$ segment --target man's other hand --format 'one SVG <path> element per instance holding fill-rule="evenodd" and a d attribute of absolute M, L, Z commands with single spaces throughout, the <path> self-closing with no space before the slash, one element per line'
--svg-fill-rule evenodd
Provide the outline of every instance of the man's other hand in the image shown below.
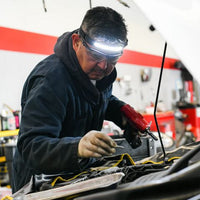
<path fill-rule="evenodd" d="M 94 130 L 93 130 L 89 132 L 84 136 L 83 136 L 79 143 L 78 148 L 78 156 L 83 158 L 96 157 L 108 156 L 113 154 L 114 152 L 115 154 L 115 148 L 117 145 L 113 139 L 104 133 Z"/>

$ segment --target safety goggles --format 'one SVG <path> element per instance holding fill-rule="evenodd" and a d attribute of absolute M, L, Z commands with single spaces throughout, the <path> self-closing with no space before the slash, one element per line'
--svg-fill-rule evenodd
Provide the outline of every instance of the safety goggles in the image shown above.
<path fill-rule="evenodd" d="M 120 57 L 123 53 L 123 50 L 124 48 L 127 44 L 127 42 L 123 43 L 125 42 L 119 41 L 116 46 L 116 44 L 114 45 L 110 43 L 111 44 L 104 42 L 104 43 L 92 40 L 88 35 L 86 35 L 84 31 L 80 28 L 79 30 L 79 34 L 82 40 L 83 45 L 86 47 L 88 53 L 95 61 L 99 62 L 105 60 L 110 63 L 116 63 Z"/>

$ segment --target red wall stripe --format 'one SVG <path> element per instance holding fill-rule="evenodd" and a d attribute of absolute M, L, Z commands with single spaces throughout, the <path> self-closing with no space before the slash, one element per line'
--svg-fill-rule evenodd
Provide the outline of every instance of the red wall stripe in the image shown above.
<path fill-rule="evenodd" d="M 4 27 L 0 27 L 0 49 L 3 50 L 22 52 L 29 53 L 34 53 L 38 54 L 49 55 L 53 53 L 53 48 L 56 42 L 57 38 L 57 37 L 25 31 L 14 29 Z M 124 50 L 124 54 L 123 55 L 119 60 L 120 63 L 131 64 L 146 66 L 156 67 L 160 67 L 162 62 L 162 57 L 160 56 L 153 55 L 134 51 L 128 50 Z M 164 68 L 173 69 L 175 69 L 173 64 L 177 61 L 176 59 L 166 58 Z"/>
<path fill-rule="evenodd" d="M 53 47 L 56 43 L 57 37 L 53 36 L 50 36 L 36 33 L 24 31 L 13 29 L 2 27 L 0 27 L 0 49 L 5 50 L 22 52 L 31 53 L 41 54 L 48 55 L 53 53 Z"/>
<path fill-rule="evenodd" d="M 129 50 L 125 50 L 123 55 L 120 59 L 119 62 L 121 63 L 132 64 L 145 66 L 156 67 L 161 68 L 162 58 L 163 57 L 159 56 L 148 54 L 143 53 Z M 166 58 L 165 59 L 164 68 L 171 69 L 177 69 L 174 66 L 174 65 L 177 60 L 178 59 Z"/>

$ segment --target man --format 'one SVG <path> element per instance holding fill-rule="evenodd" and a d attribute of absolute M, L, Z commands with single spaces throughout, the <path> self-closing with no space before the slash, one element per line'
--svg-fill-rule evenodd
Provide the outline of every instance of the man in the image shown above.
<path fill-rule="evenodd" d="M 112 84 L 116 78 L 116 71 L 115 66 L 122 53 L 124 48 L 127 44 L 127 30 L 122 16 L 110 8 L 100 7 L 96 7 L 87 12 L 79 29 L 72 32 L 64 33 L 58 40 L 54 49 L 54 53 L 39 63 L 33 70 L 27 79 L 24 86 L 22 96 L 22 115 L 17 148 L 13 163 L 13 175 L 12 188 L 14 193 L 31 180 L 31 177 L 37 174 L 76 173 L 88 167 L 94 158 L 111 155 L 115 152 L 116 143 L 108 136 L 100 131 L 101 130 L 104 119 L 111 120 L 124 129 L 127 123 L 123 123 L 122 116 L 120 108 L 126 104 L 112 95 Z M 136 144 L 140 143 L 139 139 L 135 137 Z"/>

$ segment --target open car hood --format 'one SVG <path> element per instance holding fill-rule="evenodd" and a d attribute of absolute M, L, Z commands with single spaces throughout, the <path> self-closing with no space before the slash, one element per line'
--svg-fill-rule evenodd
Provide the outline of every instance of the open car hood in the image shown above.
<path fill-rule="evenodd" d="M 166 41 L 175 51 L 179 58 L 190 72 L 196 80 L 200 83 L 200 61 L 199 63 L 200 55 L 200 4 L 200 0 L 134 0 L 135 3 L 146 16 L 152 24 L 160 33 Z"/>

